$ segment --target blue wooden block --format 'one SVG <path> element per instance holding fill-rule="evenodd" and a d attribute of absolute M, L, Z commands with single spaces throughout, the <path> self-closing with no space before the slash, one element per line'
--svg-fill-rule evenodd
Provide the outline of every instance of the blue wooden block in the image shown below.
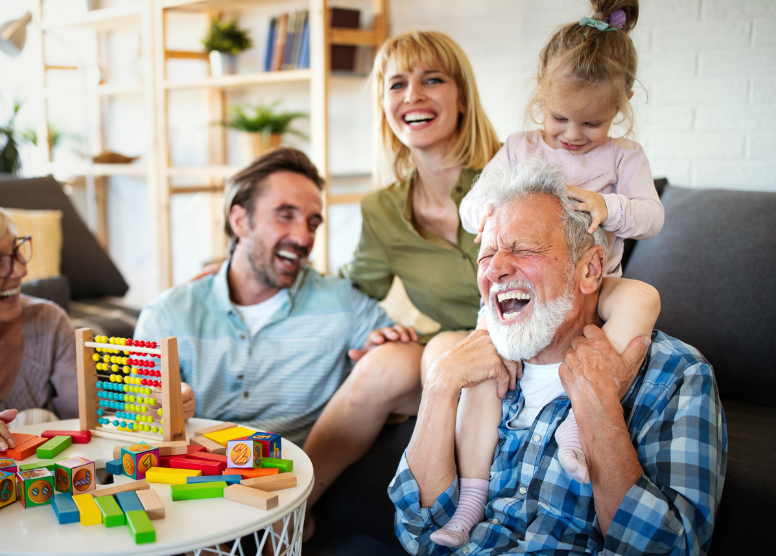
<path fill-rule="evenodd" d="M 121 475 L 123 472 L 123 466 L 121 458 L 117 458 L 106 463 L 106 471 L 111 474 L 116 475 Z"/>
<path fill-rule="evenodd" d="M 143 511 L 144 509 L 137 495 L 134 491 L 117 493 L 115 497 L 121 507 L 122 511 L 126 514 L 127 512 L 140 510 Z"/>
<path fill-rule="evenodd" d="M 72 494 L 68 493 L 62 493 L 60 494 L 56 494 L 51 500 L 52 507 L 60 524 L 78 523 L 80 520 L 80 513 L 73 499 Z"/>
<path fill-rule="evenodd" d="M 229 484 L 240 484 L 241 479 L 241 475 L 236 474 L 234 475 L 225 475 L 205 476 L 187 477 L 187 484 L 203 483 L 210 482 L 216 482 L 223 481 Z"/>

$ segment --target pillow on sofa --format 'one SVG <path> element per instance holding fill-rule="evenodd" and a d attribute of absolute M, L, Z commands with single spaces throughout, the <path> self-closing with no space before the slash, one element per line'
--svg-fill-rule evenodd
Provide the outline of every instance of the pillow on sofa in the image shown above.
<path fill-rule="evenodd" d="M 666 213 L 665 226 L 656 238 L 638 242 L 625 272 L 625 277 L 642 280 L 657 288 L 661 296 L 662 308 L 656 327 L 696 348 L 713 364 L 721 397 L 776 407 L 772 393 L 776 390 L 776 375 L 773 371 L 773 355 L 776 350 L 776 226 L 773 216 L 776 211 L 776 193 L 723 190 L 693 190 L 667 186 L 662 198 Z"/>
<path fill-rule="evenodd" d="M 128 286 L 115 265 L 83 222 L 58 182 L 52 176 L 42 178 L 22 179 L 0 179 L 0 206 L 14 208 L 32 210 L 58 210 L 62 212 L 62 228 L 63 238 L 61 268 L 61 274 L 68 278 L 72 297 L 76 299 L 81 297 L 122 296 L 126 293 Z"/>
<path fill-rule="evenodd" d="M 62 212 L 58 210 L 23 210 L 4 207 L 17 229 L 17 237 L 32 236 L 33 252 L 33 257 L 26 265 L 27 274 L 22 282 L 27 283 L 37 280 L 56 277 L 60 275 L 60 269 L 62 245 Z"/>

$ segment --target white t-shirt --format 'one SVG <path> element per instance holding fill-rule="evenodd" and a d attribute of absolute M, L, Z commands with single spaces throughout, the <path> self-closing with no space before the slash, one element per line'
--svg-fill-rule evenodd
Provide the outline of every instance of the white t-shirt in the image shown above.
<path fill-rule="evenodd" d="M 249 329 L 251 337 L 255 336 L 268 322 L 275 313 L 283 304 L 288 298 L 288 289 L 281 289 L 276 295 L 263 302 L 249 306 L 241 306 L 234 304 L 235 309 L 239 312 L 243 320 Z"/>
<path fill-rule="evenodd" d="M 545 365 L 536 365 L 523 362 L 523 376 L 519 381 L 524 399 L 524 407 L 516 417 L 507 423 L 508 428 L 515 430 L 530 428 L 540 412 L 546 405 L 560 396 L 565 395 L 559 376 L 560 363 Z"/>

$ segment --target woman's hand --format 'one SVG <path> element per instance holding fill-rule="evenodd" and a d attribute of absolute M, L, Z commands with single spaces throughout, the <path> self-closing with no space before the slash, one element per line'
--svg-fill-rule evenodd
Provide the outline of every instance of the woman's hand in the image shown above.
<path fill-rule="evenodd" d="M 207 276 L 217 274 L 223 263 L 211 263 L 206 265 L 205 265 L 202 271 L 189 280 L 191 282 L 195 281 Z"/>
<path fill-rule="evenodd" d="M 190 385 L 182 381 L 181 386 L 182 401 L 183 409 L 184 421 L 186 421 L 193 417 L 195 413 L 196 401 L 194 392 Z"/>
<path fill-rule="evenodd" d="M 14 409 L 11 409 L 0 412 L 0 451 L 6 451 L 10 448 L 15 448 L 15 443 L 12 434 L 8 429 L 7 424 L 13 421 L 17 415 L 17 411 Z"/>
<path fill-rule="evenodd" d="M 477 243 L 481 242 L 482 236 L 487 219 L 493 215 L 493 210 L 494 206 L 492 202 L 487 202 L 485 208 L 485 210 L 482 217 L 478 227 L 478 233 L 474 241 Z"/>
<path fill-rule="evenodd" d="M 367 352 L 374 348 L 387 342 L 394 342 L 399 341 L 403 343 L 407 343 L 411 341 L 418 342 L 418 335 L 416 330 L 411 327 L 405 327 L 396 323 L 396 325 L 373 330 L 368 336 L 363 348 L 359 350 L 355 349 L 349 350 L 348 354 L 350 358 L 356 361 L 360 360 Z"/>
<path fill-rule="evenodd" d="M 591 226 L 587 230 L 589 234 L 592 234 L 598 226 L 605 222 L 608 217 L 608 210 L 604 199 L 601 194 L 589 191 L 577 187 L 569 186 L 567 188 L 570 197 L 579 203 L 573 208 L 578 211 L 582 211 L 590 213 L 592 218 Z"/>

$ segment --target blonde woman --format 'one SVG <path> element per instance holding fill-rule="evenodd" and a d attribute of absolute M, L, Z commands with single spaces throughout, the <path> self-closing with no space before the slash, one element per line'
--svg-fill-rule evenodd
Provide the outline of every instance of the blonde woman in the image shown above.
<path fill-rule="evenodd" d="M 441 325 L 441 332 L 427 344 L 414 331 L 397 327 L 389 341 L 366 352 L 351 352 L 351 357 L 359 360 L 352 373 L 332 398 L 311 432 L 304 448 L 315 466 L 316 484 L 307 504 L 309 509 L 344 469 L 366 454 L 390 413 L 417 414 L 421 394 L 420 367 L 427 367 L 438 355 L 462 339 L 476 326 L 480 300 L 476 279 L 478 246 L 474 235 L 464 231 L 459 220 L 459 206 L 480 171 L 500 148 L 499 140 L 480 103 L 472 67 L 464 52 L 452 39 L 442 33 L 415 30 L 388 40 L 377 54 L 372 76 L 378 172 L 390 164 L 397 181 L 366 196 L 362 202 L 363 232 L 353 260 L 341 271 L 358 288 L 376 299 L 385 298 L 396 275 L 401 279 L 410 299 L 416 307 Z"/>

